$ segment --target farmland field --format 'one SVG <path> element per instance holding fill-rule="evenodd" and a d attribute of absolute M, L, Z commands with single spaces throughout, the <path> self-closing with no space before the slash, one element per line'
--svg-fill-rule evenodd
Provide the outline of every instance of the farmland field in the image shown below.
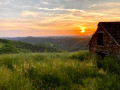
<path fill-rule="evenodd" d="M 48 53 L 46 52 L 42 53 L 38 53 L 18 54 L 8 54 L 0 55 L 0 89 L 3 90 L 49 90 L 53 89 L 58 90 L 110 90 L 119 90 L 120 88 L 120 76 L 119 78 L 120 72 L 120 64 L 116 61 L 108 57 L 107 56 L 104 60 L 90 59 L 89 60 L 89 55 L 88 51 L 82 51 L 78 52 L 72 52 L 52 53 Z"/>

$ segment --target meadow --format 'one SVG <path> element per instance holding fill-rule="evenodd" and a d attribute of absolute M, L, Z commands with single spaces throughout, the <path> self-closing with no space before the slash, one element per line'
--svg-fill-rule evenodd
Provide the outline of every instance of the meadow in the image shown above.
<path fill-rule="evenodd" d="M 78 52 L 72 52 L 52 53 L 46 53 L 48 52 L 40 53 L 32 53 L 10 54 L 6 54 L 0 55 L 0 89 L 3 90 L 120 90 L 120 64 L 118 61 L 114 60 L 111 58 L 107 57 L 103 60 L 94 58 L 95 59 L 89 59 L 89 55 L 88 51 L 82 51 Z"/>

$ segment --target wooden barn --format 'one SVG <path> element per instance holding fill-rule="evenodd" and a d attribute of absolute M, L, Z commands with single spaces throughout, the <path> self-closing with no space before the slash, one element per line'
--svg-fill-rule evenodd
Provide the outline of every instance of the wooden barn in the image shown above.
<path fill-rule="evenodd" d="M 96 31 L 92 37 L 89 43 L 89 49 L 90 57 L 92 57 L 97 54 L 97 55 L 101 55 L 99 56 L 103 57 L 106 55 L 109 55 L 115 58 L 120 60 L 120 22 L 99 22 L 98 27 Z"/>

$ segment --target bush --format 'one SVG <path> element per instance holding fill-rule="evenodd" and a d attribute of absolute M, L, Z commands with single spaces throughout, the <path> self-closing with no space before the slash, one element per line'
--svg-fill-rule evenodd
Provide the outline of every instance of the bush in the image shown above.
<path fill-rule="evenodd" d="M 88 51 L 82 51 L 78 53 L 76 53 L 70 56 L 70 59 L 77 59 L 81 61 L 88 59 L 89 55 Z"/>
<path fill-rule="evenodd" d="M 8 45 L 3 46 L 5 47 L 0 48 L 0 54 L 7 54 L 14 53 L 18 53 L 17 47 L 16 49 L 15 47 Z"/>

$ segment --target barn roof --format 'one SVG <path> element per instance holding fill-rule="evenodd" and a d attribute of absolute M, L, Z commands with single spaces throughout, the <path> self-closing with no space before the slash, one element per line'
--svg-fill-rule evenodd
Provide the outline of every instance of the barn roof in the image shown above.
<path fill-rule="evenodd" d="M 98 26 L 101 26 L 102 25 L 113 38 L 120 44 L 120 22 L 99 22 Z"/>

